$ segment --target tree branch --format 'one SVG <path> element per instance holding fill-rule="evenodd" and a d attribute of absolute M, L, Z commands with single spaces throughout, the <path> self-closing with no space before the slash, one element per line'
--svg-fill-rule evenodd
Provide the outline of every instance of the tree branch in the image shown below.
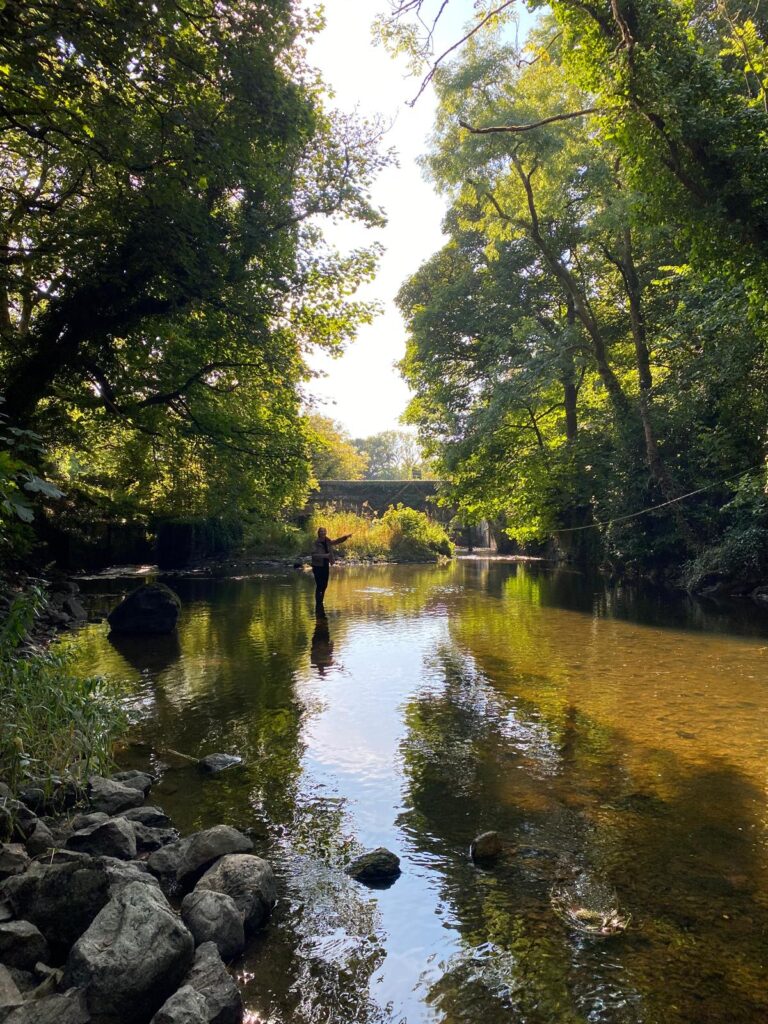
<path fill-rule="evenodd" d="M 606 112 L 601 108 L 592 107 L 572 112 L 554 115 L 529 124 L 492 126 L 477 128 L 460 119 L 458 124 L 470 133 L 480 135 L 499 133 L 518 134 L 539 128 L 552 123 L 561 122 L 592 114 Z"/>

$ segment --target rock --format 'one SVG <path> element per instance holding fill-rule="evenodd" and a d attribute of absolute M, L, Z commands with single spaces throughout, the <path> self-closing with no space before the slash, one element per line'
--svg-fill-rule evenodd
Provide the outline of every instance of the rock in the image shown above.
<path fill-rule="evenodd" d="M 0 963 L 0 1020 L 2 1020 L 4 1011 L 8 1008 L 22 1004 L 24 999 L 9 969 Z"/>
<path fill-rule="evenodd" d="M 768 604 L 768 585 L 761 585 L 751 591 L 750 596 L 753 601 L 761 605 Z"/>
<path fill-rule="evenodd" d="M 120 783 L 131 788 L 139 789 L 146 796 L 154 783 L 154 778 L 147 773 L 135 770 L 117 772 L 111 776 L 112 780 Z"/>
<path fill-rule="evenodd" d="M 37 962 L 48 958 L 49 954 L 48 945 L 43 935 L 37 927 L 27 920 L 20 920 L 0 924 L 0 961 L 10 967 L 14 967 L 24 970 L 31 970 Z"/>
<path fill-rule="evenodd" d="M 29 865 L 30 859 L 22 844 L 13 844 L 4 844 L 0 845 L 0 880 L 7 878 L 11 876 L 23 873 Z"/>
<path fill-rule="evenodd" d="M 0 802 L 0 840 L 18 840 L 25 841 L 33 830 L 38 820 L 37 815 L 22 802 L 14 799 L 6 798 Z"/>
<path fill-rule="evenodd" d="M 164 1003 L 162 1007 L 152 1019 L 151 1024 L 208 1024 L 209 1019 L 206 1001 L 203 996 L 189 985 L 184 985 Z"/>
<path fill-rule="evenodd" d="M 211 941 L 215 944 L 222 959 L 226 961 L 233 959 L 243 951 L 245 944 L 243 921 L 237 906 L 232 898 L 224 893 L 211 890 L 197 890 L 187 895 L 182 902 L 181 911 L 182 919 L 193 935 L 196 945 Z"/>
<path fill-rule="evenodd" d="M 14 967 L 8 967 L 9 971 L 15 983 L 26 999 L 30 991 L 33 991 L 37 983 L 37 979 L 33 972 Z"/>
<path fill-rule="evenodd" d="M 277 897 L 275 878 L 270 864 L 265 860 L 250 854 L 230 854 L 219 859 L 203 876 L 197 884 L 196 890 L 211 890 L 224 893 L 233 899 L 242 917 L 246 934 L 255 930 L 268 918 Z"/>
<path fill-rule="evenodd" d="M 204 997 L 207 1011 L 207 1021 L 211 1024 L 241 1024 L 244 1012 L 242 997 L 235 982 L 226 969 L 213 942 L 208 942 L 199 946 L 195 954 L 193 965 L 184 981 L 184 986 L 188 985 Z"/>
<path fill-rule="evenodd" d="M 94 1024 L 137 1024 L 150 1019 L 177 988 L 190 966 L 194 952 L 194 940 L 158 890 L 140 883 L 130 883 L 106 905 L 70 951 L 65 970 L 65 983 L 86 989 L 89 1010 Z"/>
<path fill-rule="evenodd" d="M 186 847 L 189 841 L 188 837 L 166 845 L 151 854 L 146 862 L 149 871 L 159 879 L 164 888 L 171 889 L 177 885 L 177 872 Z"/>
<path fill-rule="evenodd" d="M 153 852 L 165 846 L 179 841 L 180 835 L 176 829 L 170 828 L 151 828 L 133 820 L 131 824 L 134 830 L 138 852 Z"/>
<path fill-rule="evenodd" d="M 99 823 L 109 820 L 109 815 L 103 812 L 94 812 L 90 813 L 79 814 L 73 817 L 71 824 L 73 831 L 77 832 Z"/>
<path fill-rule="evenodd" d="M 79 621 L 83 621 L 87 620 L 87 611 L 78 599 L 71 595 L 65 598 L 61 609 L 72 618 Z"/>
<path fill-rule="evenodd" d="M 40 929 L 51 947 L 56 962 L 65 955 L 67 950 L 88 927 L 109 899 L 109 878 L 105 866 L 86 856 L 71 854 L 76 860 L 59 863 L 34 862 L 25 874 L 12 877 L 2 883 L 3 891 L 17 917 L 30 921 Z"/>
<path fill-rule="evenodd" d="M 126 885 L 136 882 L 152 886 L 159 891 L 159 881 L 148 871 L 145 861 L 127 861 L 109 857 L 101 857 L 100 862 L 106 870 L 109 881 L 109 893 L 110 899 L 118 894 Z"/>
<path fill-rule="evenodd" d="M 477 836 L 472 842 L 470 846 L 470 855 L 472 859 L 478 862 L 489 862 L 497 859 L 503 851 L 503 842 L 498 832 L 492 831 L 488 831 Z"/>
<path fill-rule="evenodd" d="M 400 861 L 396 854 L 381 847 L 358 857 L 345 868 L 345 872 L 356 880 L 365 883 L 380 883 L 393 880 L 400 875 Z"/>
<path fill-rule="evenodd" d="M 47 825 L 38 819 L 27 839 L 26 844 L 26 848 L 29 855 L 33 857 L 45 853 L 49 850 L 55 848 L 57 844 L 56 840 Z"/>
<path fill-rule="evenodd" d="M 13 911 L 9 901 L 0 898 L 0 922 L 8 921 L 13 919 Z"/>
<path fill-rule="evenodd" d="M 180 609 L 180 601 L 177 595 L 163 584 L 153 583 L 140 586 L 126 597 L 108 616 L 108 622 L 113 632 L 123 634 L 169 634 L 175 629 Z"/>
<path fill-rule="evenodd" d="M 198 766 L 203 773 L 208 774 L 217 774 L 229 768 L 243 763 L 243 759 L 237 755 L 222 753 L 214 753 L 201 758 L 198 762 Z"/>
<path fill-rule="evenodd" d="M 187 838 L 178 865 L 176 875 L 178 883 L 184 887 L 189 887 L 219 858 L 228 854 L 249 853 L 253 848 L 253 842 L 235 829 L 226 825 L 218 825 L 211 828 L 194 834 Z"/>
<path fill-rule="evenodd" d="M 137 854 L 137 843 L 133 824 L 120 818 L 113 818 L 90 826 L 71 835 L 66 842 L 66 847 L 72 850 L 88 853 L 95 856 L 106 856 L 126 860 L 133 860 Z"/>
<path fill-rule="evenodd" d="M 120 816 L 130 821 L 137 822 L 147 827 L 154 828 L 165 828 L 171 826 L 171 819 L 163 812 L 162 808 L 155 806 L 147 805 L 120 812 Z"/>
<path fill-rule="evenodd" d="M 91 1019 L 88 1012 L 84 993 L 76 988 L 61 994 L 54 994 L 25 1004 L 13 1010 L 5 1019 L 4 1024 L 90 1024 Z"/>
<path fill-rule="evenodd" d="M 88 796 L 89 802 L 94 811 L 101 811 L 109 815 L 116 815 L 122 811 L 137 807 L 143 803 L 143 793 L 138 789 L 123 785 L 122 783 L 96 776 L 92 776 L 89 781 L 88 788 Z"/>
<path fill-rule="evenodd" d="M 19 791 L 19 799 L 31 810 L 38 814 L 55 813 L 75 805 L 83 796 L 82 790 L 72 780 L 55 778 L 27 786 Z"/>

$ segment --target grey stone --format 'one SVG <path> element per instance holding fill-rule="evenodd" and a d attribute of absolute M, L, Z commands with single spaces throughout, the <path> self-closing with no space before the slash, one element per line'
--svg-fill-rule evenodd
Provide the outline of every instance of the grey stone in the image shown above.
<path fill-rule="evenodd" d="M 37 927 L 27 920 L 19 920 L 0 924 L 0 960 L 9 967 L 14 967 L 24 970 L 31 970 L 37 962 L 49 958 L 49 948 L 44 936 Z"/>
<path fill-rule="evenodd" d="M 90 813 L 82 813 L 74 816 L 71 822 L 71 829 L 75 832 L 85 829 L 93 825 L 109 820 L 109 815 L 103 812 L 92 812 Z"/>
<path fill-rule="evenodd" d="M 381 846 L 358 857 L 345 868 L 345 872 L 356 880 L 365 883 L 380 883 L 390 881 L 398 877 L 400 873 L 400 860 L 395 854 Z"/>
<path fill-rule="evenodd" d="M 86 856 L 70 853 L 77 859 L 60 863 L 33 862 L 26 874 L 12 877 L 2 883 L 3 892 L 17 917 L 30 921 L 39 928 L 48 941 L 54 954 L 54 961 L 64 956 L 71 945 L 83 933 L 109 899 L 109 878 L 105 866 Z"/>
<path fill-rule="evenodd" d="M 10 902 L 5 899 L 0 899 L 0 922 L 8 921 L 13 919 L 13 911 Z"/>
<path fill-rule="evenodd" d="M 15 1009 L 6 1018 L 3 1024 L 90 1024 L 91 1018 L 88 1012 L 84 993 L 76 988 L 64 993 L 55 994 L 27 1003 Z"/>
<path fill-rule="evenodd" d="M 143 803 L 143 793 L 139 790 L 123 785 L 122 783 L 100 777 L 94 776 L 89 780 L 88 789 L 89 803 L 94 811 L 101 811 L 109 815 L 115 815 L 130 808 L 137 807 Z"/>
<path fill-rule="evenodd" d="M 147 805 L 120 812 L 120 816 L 134 822 L 138 822 L 147 827 L 156 828 L 163 828 L 170 827 L 172 823 L 171 820 L 160 807 Z"/>
<path fill-rule="evenodd" d="M 470 845 L 470 854 L 473 860 L 480 862 L 491 862 L 495 860 L 502 854 L 504 846 L 502 839 L 498 832 L 492 831 L 488 831 L 477 836 Z"/>
<path fill-rule="evenodd" d="M 223 893 L 211 890 L 196 890 L 185 897 L 181 906 L 182 919 L 194 937 L 196 946 L 211 941 L 215 944 L 223 960 L 228 961 L 239 955 L 245 947 L 243 920 L 237 906 L 231 897 Z"/>
<path fill-rule="evenodd" d="M 136 857 L 137 851 L 136 837 L 133 824 L 121 818 L 114 818 L 91 826 L 75 833 L 66 840 L 66 848 L 95 855 L 114 857 L 125 860 L 130 860 Z"/>
<path fill-rule="evenodd" d="M 179 986 L 192 961 L 194 949 L 193 938 L 157 889 L 140 883 L 130 883 L 105 906 L 70 951 L 65 970 L 65 983 L 86 989 L 89 1009 L 94 1024 L 133 1024 L 150 1019 Z"/>
<path fill-rule="evenodd" d="M 8 967 L 10 973 L 18 988 L 26 998 L 31 991 L 35 988 L 37 981 L 35 974 L 31 971 L 25 970 L 15 967 Z"/>
<path fill-rule="evenodd" d="M 153 852 L 165 846 L 179 841 L 180 837 L 178 830 L 171 828 L 156 828 L 148 827 L 136 821 L 132 821 L 131 824 L 134 830 L 138 852 L 142 853 Z"/>
<path fill-rule="evenodd" d="M 221 857 L 228 854 L 249 853 L 253 848 L 252 841 L 235 829 L 226 825 L 218 825 L 211 828 L 194 834 L 188 837 L 181 855 L 176 873 L 179 884 L 183 887 L 192 885 L 202 875 L 205 870 Z"/>
<path fill-rule="evenodd" d="M 163 886 L 170 889 L 177 885 L 177 872 L 186 847 L 191 839 L 187 837 L 164 846 L 150 854 L 146 862 L 148 868 L 155 876 L 159 878 Z"/>
<path fill-rule="evenodd" d="M 109 894 L 111 898 L 118 894 L 126 885 L 136 882 L 151 886 L 159 890 L 158 880 L 148 871 L 145 861 L 127 861 L 109 857 L 101 857 L 100 861 L 106 870 L 109 881 Z"/>
<path fill-rule="evenodd" d="M 28 837 L 26 843 L 26 848 L 30 856 L 34 857 L 43 854 L 57 846 L 57 842 L 51 831 L 45 823 L 38 819 Z"/>
<path fill-rule="evenodd" d="M 271 866 L 266 860 L 250 854 L 230 854 L 219 859 L 203 876 L 197 883 L 196 890 L 211 890 L 224 893 L 233 899 L 242 917 L 246 934 L 255 930 L 267 920 L 277 897 L 276 883 Z"/>
<path fill-rule="evenodd" d="M 30 861 L 29 855 L 21 844 L 2 844 L 0 847 L 0 880 L 4 879 L 11 876 L 23 873 L 29 865 Z"/>
<path fill-rule="evenodd" d="M 225 753 L 214 753 L 201 758 L 198 762 L 198 766 L 203 773 L 208 774 L 217 774 L 229 768 L 234 767 L 243 763 L 243 759 L 239 756 Z"/>
<path fill-rule="evenodd" d="M 9 969 L 0 963 L 0 1019 L 2 1019 L 4 1009 L 22 1004 L 24 999 Z"/>
<path fill-rule="evenodd" d="M 15 799 L 5 798 L 0 801 L 0 840 L 18 840 L 25 841 L 33 830 L 38 820 L 37 815 L 23 803 Z"/>
<path fill-rule="evenodd" d="M 169 634 L 176 628 L 180 607 L 179 596 L 162 584 L 154 583 L 142 585 L 128 595 L 108 616 L 108 622 L 113 632 L 124 634 Z"/>
<path fill-rule="evenodd" d="M 63 603 L 62 609 L 65 613 L 70 615 L 74 619 L 80 621 L 84 621 L 88 618 L 86 610 L 79 600 L 75 597 L 70 595 L 66 597 Z"/>
<path fill-rule="evenodd" d="M 114 780 L 128 787 L 140 790 L 146 796 L 154 783 L 154 779 L 150 774 L 136 770 L 129 770 L 115 773 L 110 777 Z"/>
<path fill-rule="evenodd" d="M 202 995 L 189 985 L 184 985 L 165 1002 L 152 1019 L 151 1024 L 208 1024 L 209 1020 L 206 1001 Z"/>
<path fill-rule="evenodd" d="M 195 953 L 194 962 L 184 982 L 200 994 L 205 999 L 208 1024 L 241 1024 L 244 1011 L 242 997 L 235 982 L 226 969 L 213 942 L 208 942 L 199 946 Z"/>

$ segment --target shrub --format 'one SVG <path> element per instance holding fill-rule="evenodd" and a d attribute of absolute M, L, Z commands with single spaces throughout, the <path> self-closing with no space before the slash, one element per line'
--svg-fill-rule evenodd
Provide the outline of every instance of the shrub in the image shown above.
<path fill-rule="evenodd" d="M 299 554 L 305 545 L 305 537 L 303 531 L 293 525 L 277 521 L 253 524 L 247 527 L 244 539 L 244 549 L 247 554 L 256 555 L 275 555 L 290 556 Z"/>
<path fill-rule="evenodd" d="M 7 618 L 0 631 L 0 775 L 14 791 L 30 779 L 51 788 L 55 780 L 83 783 L 90 774 L 101 774 L 110 767 L 113 744 L 127 725 L 116 686 L 100 677 L 82 677 L 73 671 L 70 656 L 55 644 L 43 651 L 25 649 L 25 642 L 34 621 L 45 600 L 44 591 L 34 588 L 11 600 Z"/>
<path fill-rule="evenodd" d="M 355 558 L 406 561 L 435 561 L 442 557 L 452 557 L 453 547 L 443 527 L 429 518 L 426 514 L 400 504 L 396 507 L 391 507 L 380 517 L 374 514 L 364 516 L 352 511 L 337 510 L 333 505 L 315 509 L 308 524 L 304 547 L 310 547 L 314 541 L 318 526 L 325 526 L 331 538 L 352 534 L 351 538 L 342 549 L 345 555 Z"/>

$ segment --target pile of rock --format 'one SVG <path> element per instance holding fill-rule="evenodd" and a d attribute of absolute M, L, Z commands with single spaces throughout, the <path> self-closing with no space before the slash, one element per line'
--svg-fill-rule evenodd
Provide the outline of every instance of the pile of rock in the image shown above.
<path fill-rule="evenodd" d="M 110 778 L 92 777 L 79 813 L 49 814 L 51 797 L 31 788 L 15 801 L 0 783 L 0 859 L 0 1024 L 239 1024 L 243 1017 L 242 997 L 224 963 L 242 953 L 248 936 L 267 921 L 277 895 L 270 863 L 252 854 L 252 840 L 231 827 L 221 825 L 181 838 L 161 808 L 144 803 L 153 779 L 142 772 L 122 772 Z"/>

